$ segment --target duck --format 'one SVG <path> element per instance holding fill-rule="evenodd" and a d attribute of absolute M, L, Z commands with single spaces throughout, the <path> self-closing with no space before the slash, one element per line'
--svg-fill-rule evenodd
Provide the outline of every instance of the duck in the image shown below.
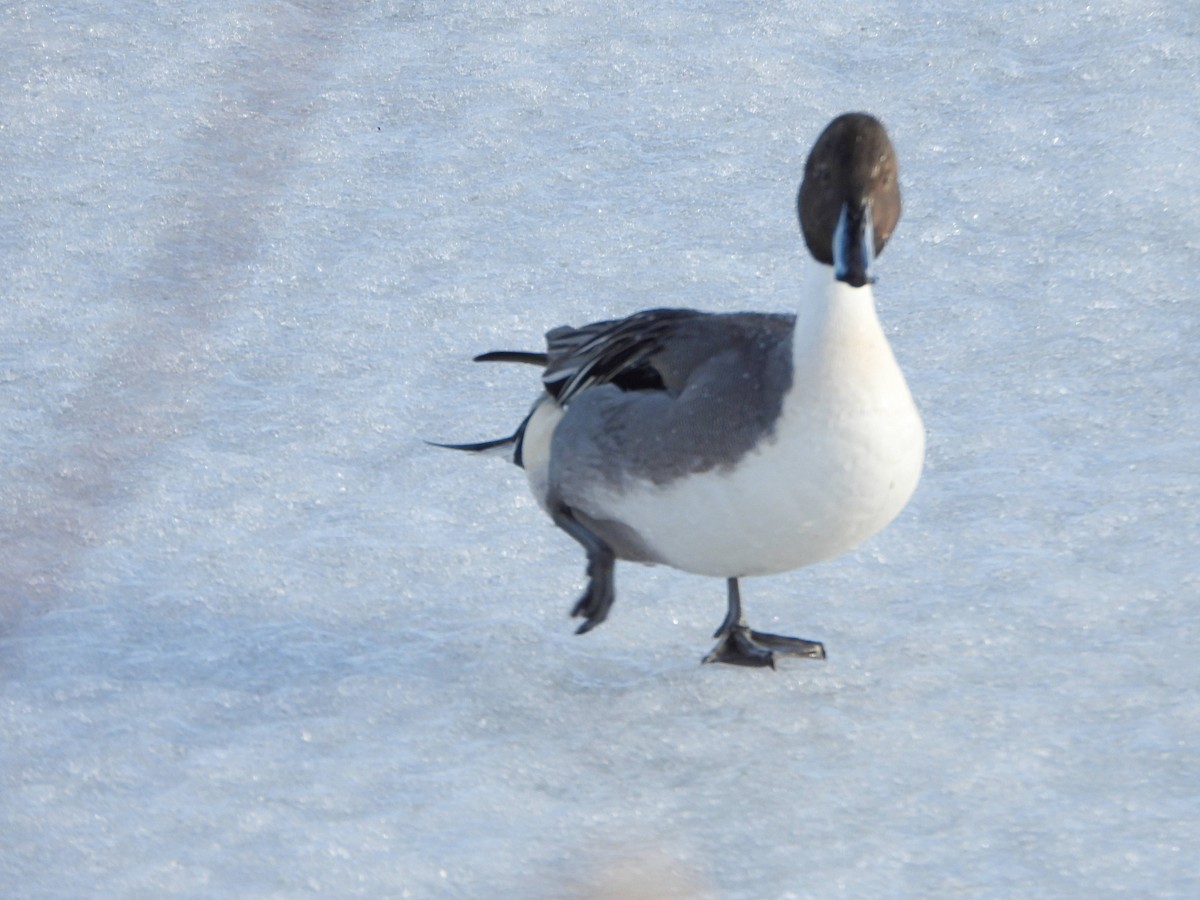
<path fill-rule="evenodd" d="M 493 351 L 474 357 L 479 362 L 525 363 L 542 369 L 539 394 L 515 433 L 501 439 L 436 446 L 502 456 L 523 469 L 536 502 L 586 555 L 586 588 L 570 610 L 584 635 L 605 621 L 614 605 L 616 561 L 663 565 L 726 581 L 727 614 L 714 633 L 717 643 L 701 662 L 775 668 L 777 657 L 826 658 L 822 642 L 753 630 L 747 623 L 741 599 L 741 580 L 804 568 L 855 549 L 890 523 L 908 503 L 917 486 L 924 462 L 925 432 L 919 412 L 878 317 L 873 290 L 879 258 L 902 213 L 896 151 L 882 122 L 866 112 L 837 115 L 820 133 L 807 157 L 797 198 L 799 226 L 811 259 L 795 313 L 719 312 L 661 307 L 579 327 L 561 326 L 547 332 L 545 352 Z"/>

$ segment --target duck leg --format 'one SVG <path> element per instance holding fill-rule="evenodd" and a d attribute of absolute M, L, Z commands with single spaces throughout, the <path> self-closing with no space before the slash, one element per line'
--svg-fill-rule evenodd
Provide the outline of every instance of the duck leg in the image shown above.
<path fill-rule="evenodd" d="M 701 661 L 705 663 L 719 662 L 750 667 L 774 667 L 774 653 L 818 659 L 825 658 L 824 646 L 818 642 L 755 631 L 747 627 L 741 606 L 740 590 L 737 578 L 729 578 L 727 582 L 728 588 L 728 610 L 724 621 L 714 634 L 719 640 L 718 645 Z"/>
<path fill-rule="evenodd" d="M 589 580 L 586 589 L 571 611 L 571 617 L 582 617 L 586 620 L 577 629 L 576 634 L 587 633 L 606 619 L 615 598 L 614 575 L 615 553 L 603 540 L 575 518 L 570 508 L 564 505 L 558 505 L 551 514 L 553 521 L 584 548 L 588 561 L 586 570 Z"/>

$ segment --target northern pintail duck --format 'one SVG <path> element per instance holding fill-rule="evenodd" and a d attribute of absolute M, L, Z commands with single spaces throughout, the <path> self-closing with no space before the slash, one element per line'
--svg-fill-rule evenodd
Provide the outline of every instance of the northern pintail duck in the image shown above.
<path fill-rule="evenodd" d="M 831 121 L 809 154 L 797 200 L 803 239 L 816 263 L 795 315 L 748 312 L 713 314 L 684 309 L 655 309 L 578 328 L 563 326 L 548 332 L 546 353 L 491 352 L 476 360 L 526 362 L 543 367 L 543 390 L 515 434 L 502 440 L 440 446 L 502 453 L 525 470 L 533 494 L 557 526 L 582 546 L 587 556 L 588 585 L 572 611 L 584 634 L 605 620 L 614 601 L 615 560 L 658 563 L 727 580 L 728 612 L 714 636 L 720 640 L 703 661 L 773 667 L 776 654 L 824 659 L 823 644 L 750 630 L 743 615 L 738 579 L 787 571 L 838 556 L 876 534 L 900 512 L 916 488 L 924 459 L 924 432 L 921 419 L 876 314 L 872 288 L 875 263 L 901 215 L 896 154 L 883 125 L 870 115 L 850 112 Z"/>

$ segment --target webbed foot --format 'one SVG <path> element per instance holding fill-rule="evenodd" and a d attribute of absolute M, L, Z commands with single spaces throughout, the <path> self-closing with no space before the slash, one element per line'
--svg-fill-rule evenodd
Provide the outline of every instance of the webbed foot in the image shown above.
<path fill-rule="evenodd" d="M 613 560 L 608 553 L 589 557 L 587 572 L 589 579 L 587 587 L 571 611 L 571 617 L 582 617 L 586 620 L 576 629 L 576 634 L 584 634 L 603 622 L 607 617 L 615 598 L 613 570 Z"/>
<path fill-rule="evenodd" d="M 775 667 L 775 654 L 823 660 L 826 656 L 823 644 L 814 641 L 755 631 L 746 626 L 742 613 L 739 585 L 736 578 L 728 578 L 728 608 L 726 617 L 713 636 L 720 639 L 716 647 L 702 659 L 703 663 L 723 663 L 751 667 Z"/>
<path fill-rule="evenodd" d="M 571 617 L 584 617 L 584 623 L 576 630 L 576 634 L 585 634 L 606 620 L 615 598 L 614 575 L 615 554 L 608 545 L 575 517 L 571 509 L 563 504 L 553 508 L 551 514 L 554 522 L 583 547 L 587 555 L 587 567 L 588 585 L 572 609 Z"/>
<path fill-rule="evenodd" d="M 713 650 L 703 658 L 702 663 L 723 663 L 751 667 L 768 667 L 775 668 L 773 652 L 758 645 L 751 639 L 752 632 L 745 625 L 737 625 L 726 632 Z"/>
<path fill-rule="evenodd" d="M 757 645 L 784 655 L 818 659 L 825 659 L 826 655 L 823 643 L 802 639 L 750 630 L 749 635 L 752 642 Z"/>

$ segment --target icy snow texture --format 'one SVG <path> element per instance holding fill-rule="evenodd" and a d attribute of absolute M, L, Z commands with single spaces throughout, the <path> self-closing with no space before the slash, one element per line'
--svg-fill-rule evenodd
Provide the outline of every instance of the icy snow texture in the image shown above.
<path fill-rule="evenodd" d="M 0 896 L 555 896 L 617 882 L 717 897 L 1200 895 L 1200 331 L 1198 327 L 1200 6 L 1155 0 L 1092 3 L 698 2 L 245 3 L 8 3 L 0 13 L 0 543 Z M 813 569 L 745 584 L 754 624 L 825 641 L 831 658 L 764 672 L 698 665 L 724 607 L 720 581 L 624 565 L 612 618 L 580 639 L 565 615 L 582 583 L 582 554 L 535 509 L 515 468 L 427 448 L 419 438 L 475 439 L 508 433 L 533 397 L 533 371 L 468 363 L 481 349 L 538 348 L 543 330 L 660 305 L 791 310 L 804 260 L 791 208 L 806 149 L 829 117 L 847 109 L 870 109 L 887 122 L 900 152 L 907 211 L 881 265 L 880 310 L 930 431 L 926 476 L 909 510 L 861 551 Z"/>

